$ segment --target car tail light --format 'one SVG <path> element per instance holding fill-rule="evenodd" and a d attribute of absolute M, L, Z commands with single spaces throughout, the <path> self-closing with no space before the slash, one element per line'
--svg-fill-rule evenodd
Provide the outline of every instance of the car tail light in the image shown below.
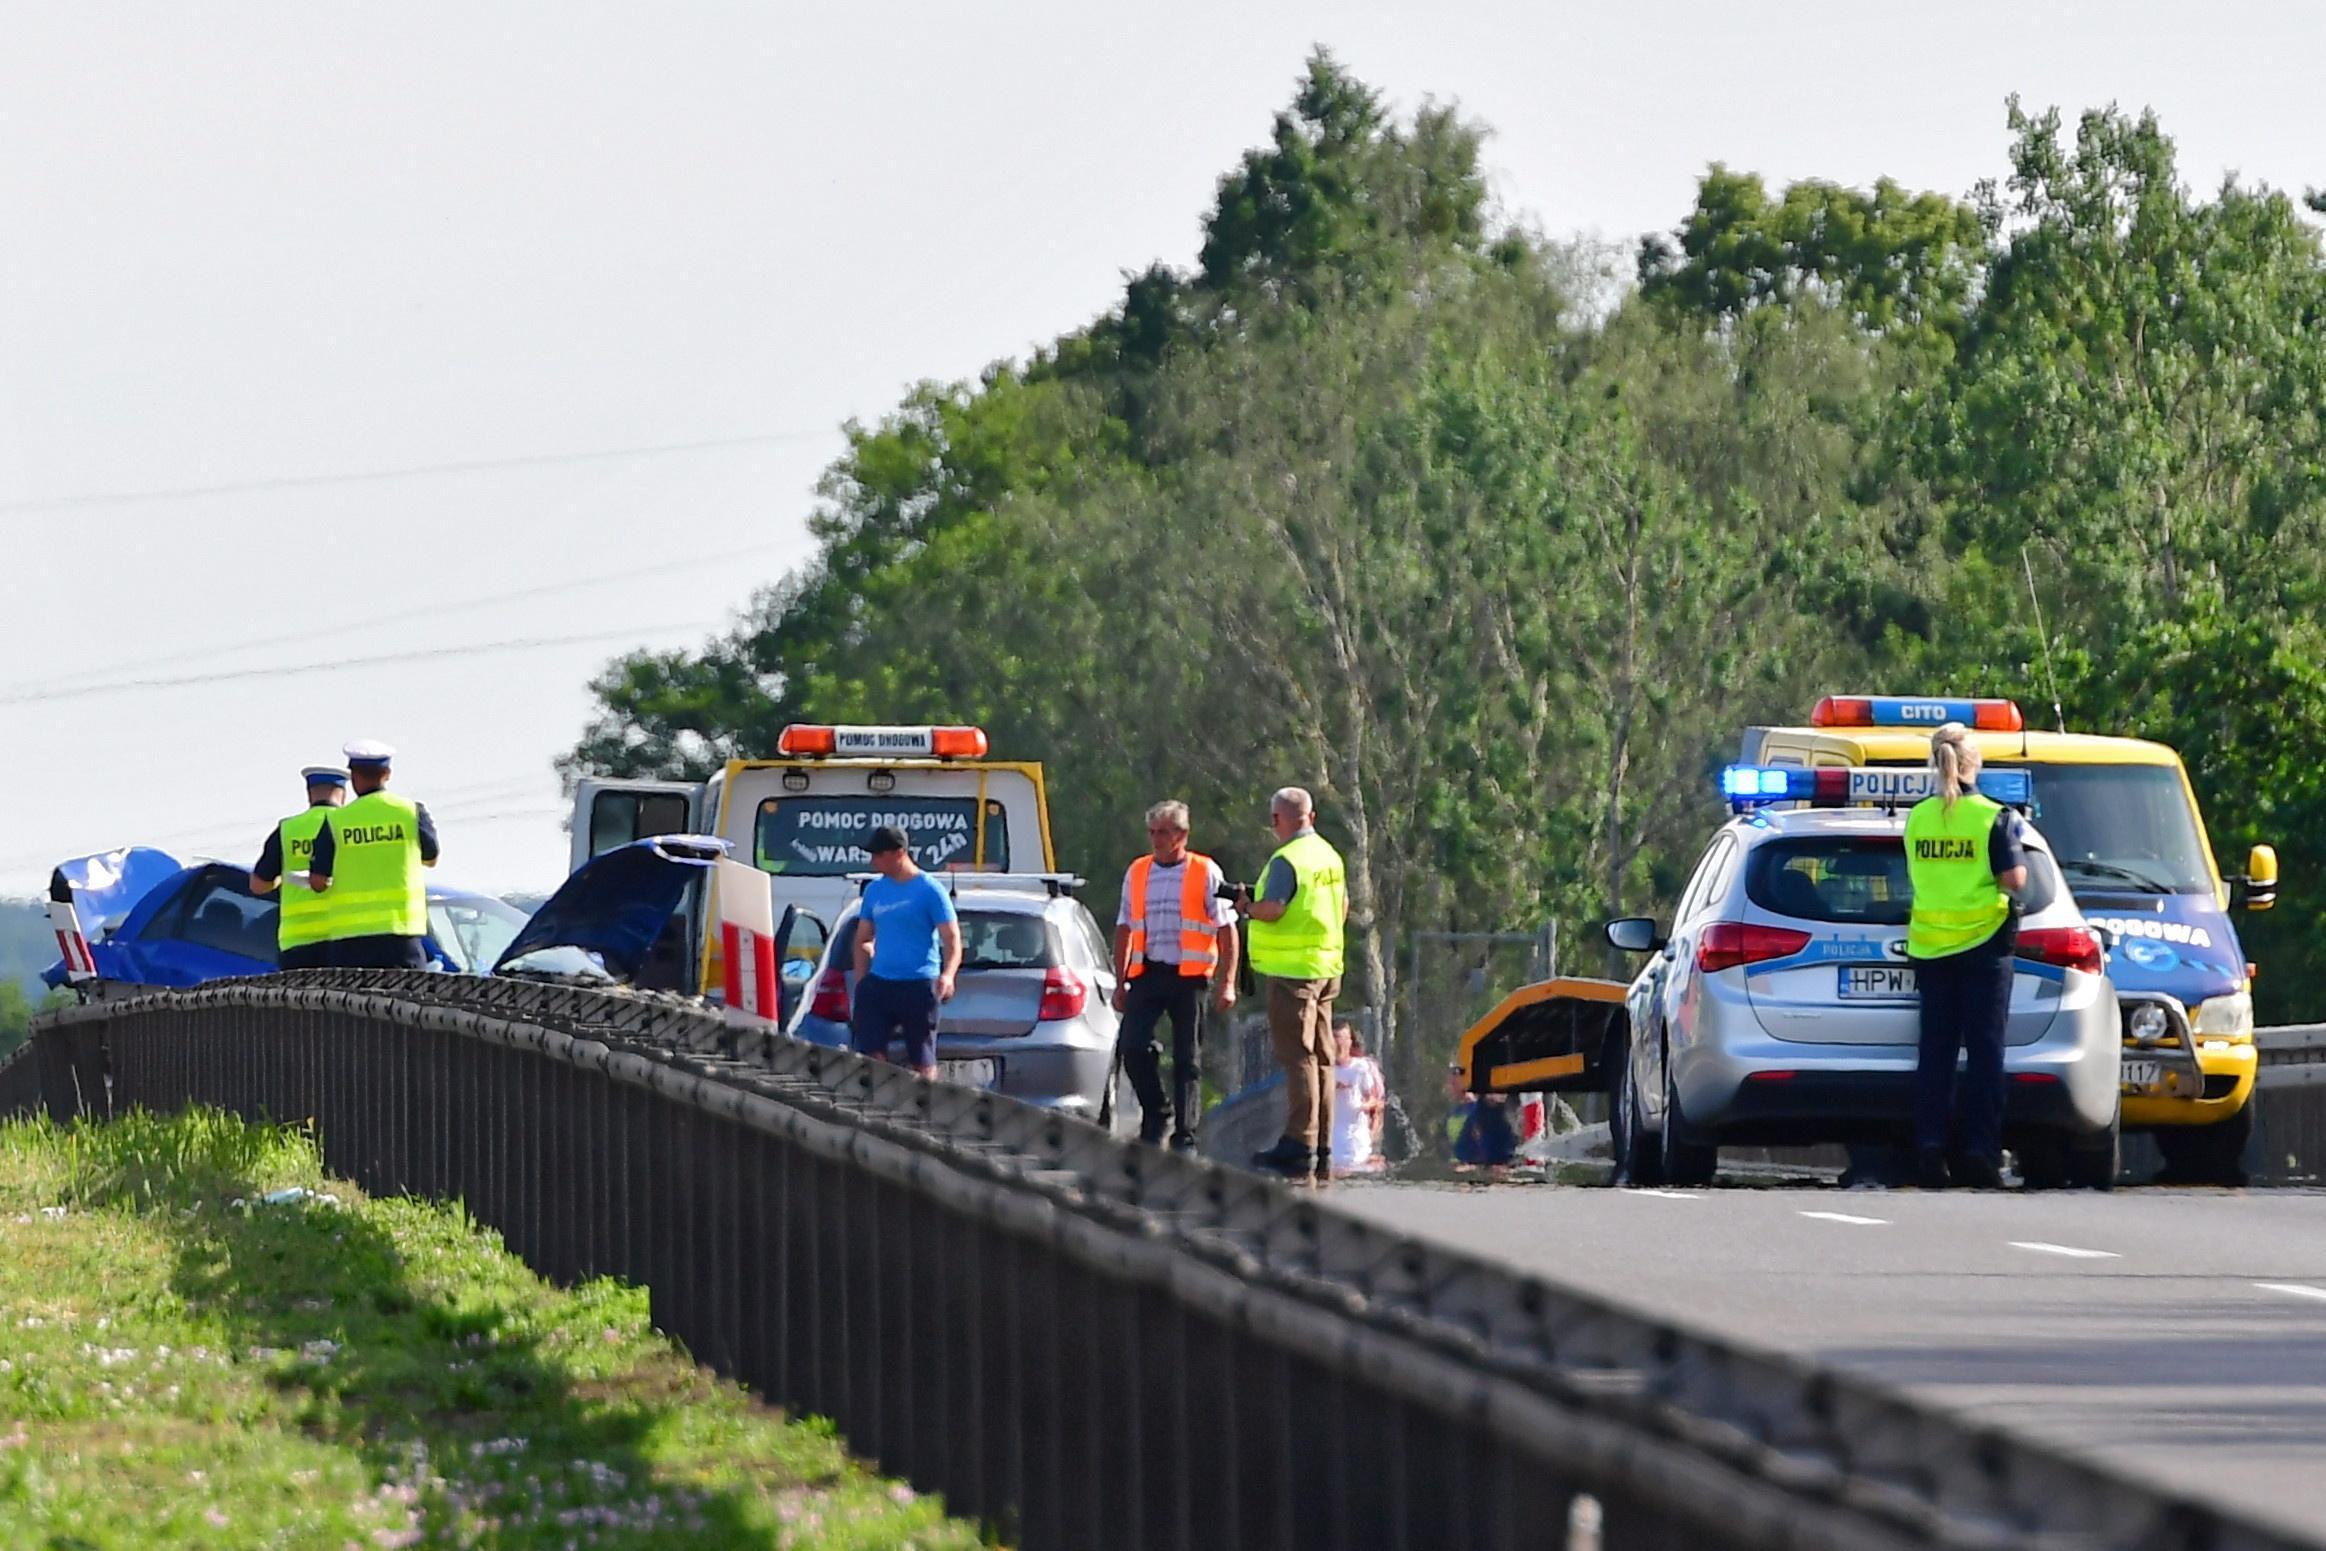
<path fill-rule="evenodd" d="M 827 1021 L 846 1022 L 851 1017 L 845 971 L 839 968 L 832 968 L 824 972 L 817 981 L 810 1006 L 810 1016 Z"/>
<path fill-rule="evenodd" d="M 2068 969 L 2073 969 L 2096 975 L 2103 972 L 2104 960 L 2101 942 L 2096 934 L 2084 926 L 2022 929 L 2018 935 L 2016 956 Z"/>
<path fill-rule="evenodd" d="M 2029 1086 L 2057 1086 L 2060 1080 L 2057 1074 L 2049 1072 L 2021 1072 L 2013 1075 L 2013 1081 L 2018 1084 Z"/>
<path fill-rule="evenodd" d="M 1707 928 L 1700 939 L 1696 959 L 1698 970 L 1708 973 L 1792 955 L 1805 949 L 1811 939 L 1808 931 L 1736 922 L 1717 922 Z"/>
<path fill-rule="evenodd" d="M 1047 970 L 1043 984 L 1038 1017 L 1038 1021 L 1049 1022 L 1070 1020 L 1082 1016 L 1087 1003 L 1088 985 L 1082 978 L 1066 968 L 1053 966 Z"/>

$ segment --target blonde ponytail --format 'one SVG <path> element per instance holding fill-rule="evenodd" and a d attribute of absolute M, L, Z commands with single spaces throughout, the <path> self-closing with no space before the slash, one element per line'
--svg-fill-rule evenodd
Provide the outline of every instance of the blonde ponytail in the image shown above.
<path fill-rule="evenodd" d="M 1968 730 L 1960 722 L 1948 722 L 1937 729 L 1932 738 L 1929 767 L 1943 805 L 1949 812 L 1958 798 L 1974 790 L 1983 761 L 1978 749 L 1968 741 Z"/>

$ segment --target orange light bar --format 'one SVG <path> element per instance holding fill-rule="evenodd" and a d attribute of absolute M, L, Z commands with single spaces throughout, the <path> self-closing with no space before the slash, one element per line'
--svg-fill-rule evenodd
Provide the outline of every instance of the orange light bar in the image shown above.
<path fill-rule="evenodd" d="M 985 757 L 989 745 L 983 729 L 970 726 L 888 726 L 791 724 L 778 737 L 778 751 L 788 757 L 828 757 L 835 756 L 887 758 L 936 757 L 942 759 L 973 759 Z"/>
<path fill-rule="evenodd" d="M 968 726 L 935 727 L 931 731 L 931 751 L 936 757 L 951 759 L 957 758 L 976 759 L 986 757 L 989 746 L 987 735 L 981 728 Z"/>
<path fill-rule="evenodd" d="M 1950 721 L 1988 732 L 2020 732 L 2024 727 L 2021 709 L 2009 699 L 1972 699 L 1883 696 L 1827 696 L 1818 701 L 1811 714 L 1811 726 L 1842 728 L 1892 727 L 1932 730 Z"/>
<path fill-rule="evenodd" d="M 2021 710 L 2015 702 L 2007 700 L 1981 700 L 1976 702 L 1975 729 L 1983 731 L 2015 732 L 2024 731 L 2024 722 Z"/>

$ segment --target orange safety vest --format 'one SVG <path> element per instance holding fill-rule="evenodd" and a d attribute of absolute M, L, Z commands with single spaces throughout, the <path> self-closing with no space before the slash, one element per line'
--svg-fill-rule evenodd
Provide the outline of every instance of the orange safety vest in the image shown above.
<path fill-rule="evenodd" d="M 1211 918 L 1209 898 L 1205 887 L 1211 858 L 1191 851 L 1187 853 L 1179 917 L 1180 975 L 1208 979 L 1217 963 L 1217 923 Z M 1129 907 L 1129 978 L 1137 978 L 1145 969 L 1146 919 L 1148 883 L 1155 862 L 1152 854 L 1138 858 L 1132 865 L 1128 881 Z"/>

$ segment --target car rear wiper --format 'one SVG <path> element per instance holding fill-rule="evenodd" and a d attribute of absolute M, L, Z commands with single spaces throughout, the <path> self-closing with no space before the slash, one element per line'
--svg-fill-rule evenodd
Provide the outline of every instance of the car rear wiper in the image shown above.
<path fill-rule="evenodd" d="M 2098 877 L 2124 880 L 2135 885 L 2143 892 L 2170 894 L 2176 892 L 2169 884 L 2134 869 L 2116 864 L 2087 859 L 2062 858 L 2059 863 L 2062 869 L 2082 872 Z"/>

